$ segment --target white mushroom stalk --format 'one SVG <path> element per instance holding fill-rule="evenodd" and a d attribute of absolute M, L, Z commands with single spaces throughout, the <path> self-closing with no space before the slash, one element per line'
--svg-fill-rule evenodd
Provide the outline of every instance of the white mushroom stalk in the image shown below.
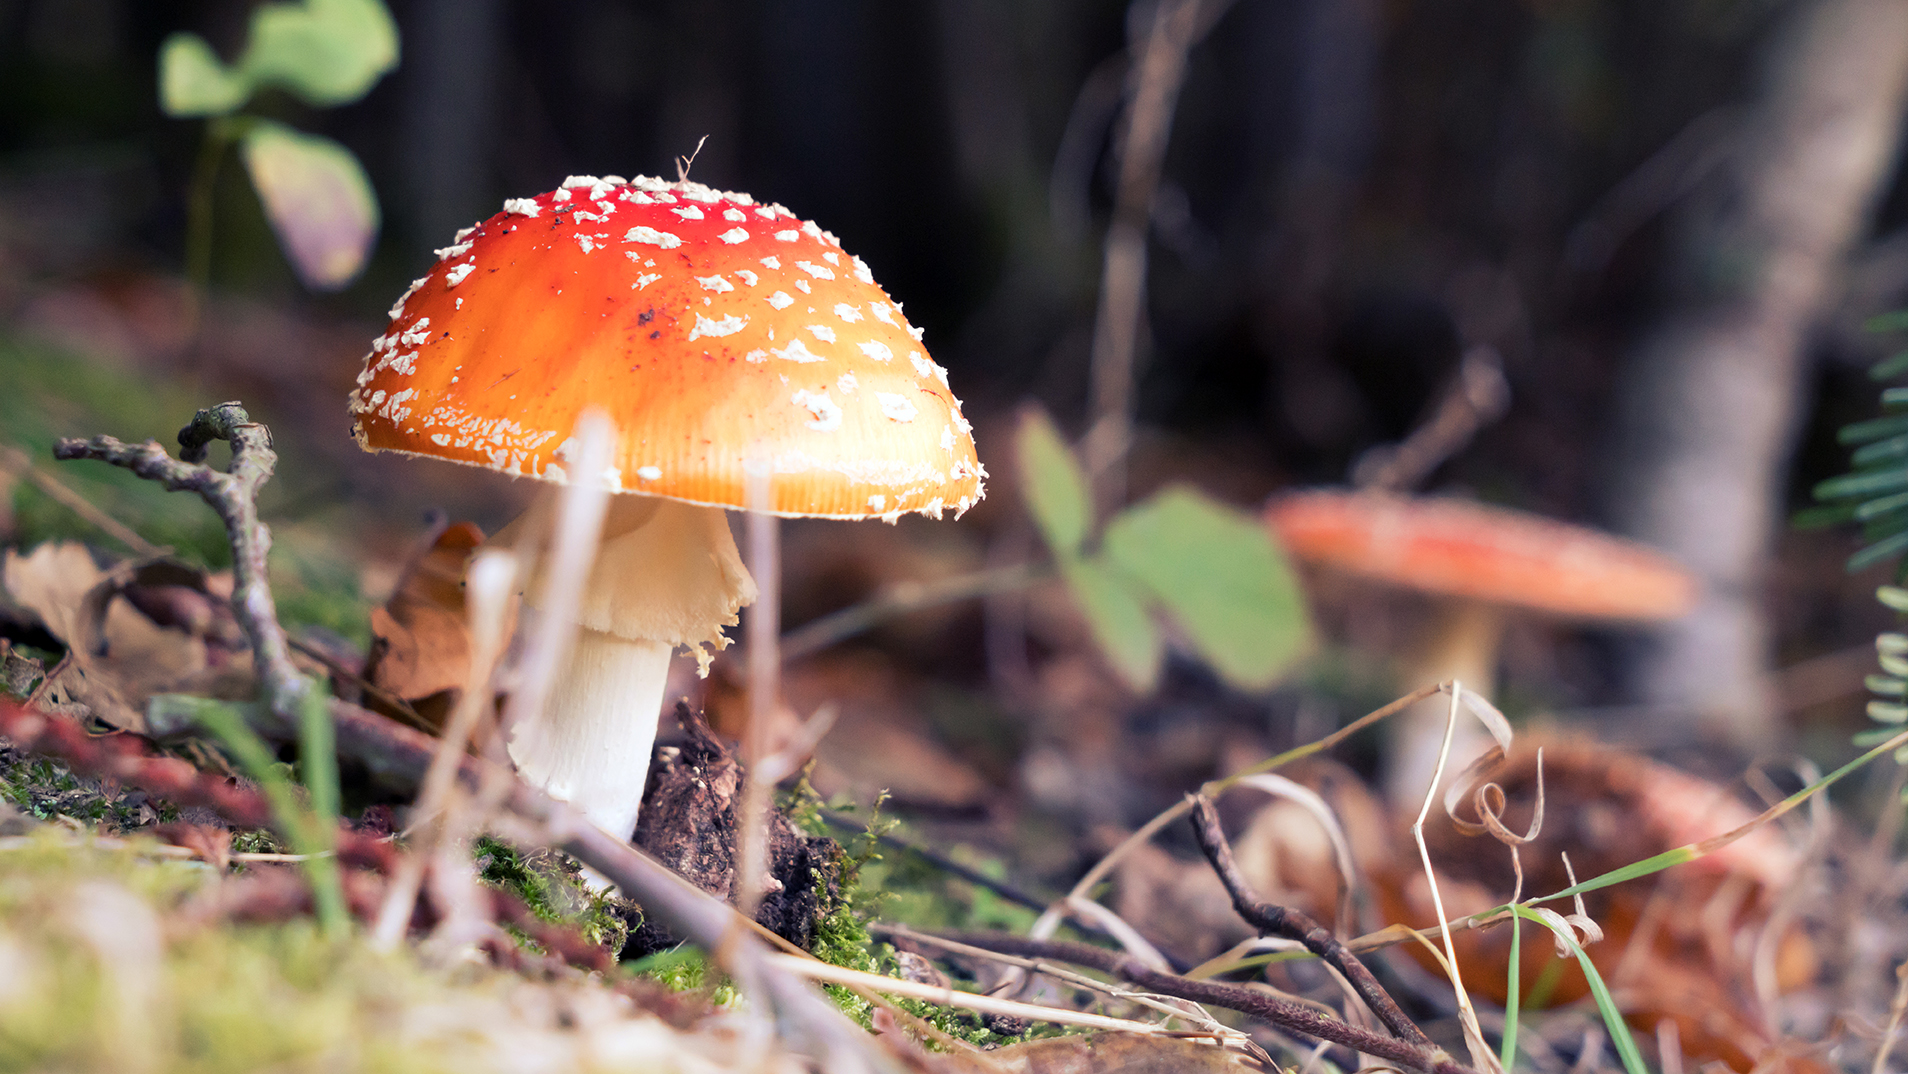
<path fill-rule="evenodd" d="M 721 628 L 737 623 L 737 609 L 755 600 L 756 588 L 741 561 L 722 510 L 641 496 L 614 496 L 606 513 L 601 541 L 578 605 L 576 639 L 542 709 L 513 727 L 507 749 L 522 779 L 575 806 L 603 830 L 628 839 L 636 828 L 674 647 L 692 646 L 705 673 L 712 648 L 727 645 Z M 531 607 L 542 607 L 541 571 L 526 596 Z M 517 522 L 496 538 L 505 543 L 516 538 Z"/>

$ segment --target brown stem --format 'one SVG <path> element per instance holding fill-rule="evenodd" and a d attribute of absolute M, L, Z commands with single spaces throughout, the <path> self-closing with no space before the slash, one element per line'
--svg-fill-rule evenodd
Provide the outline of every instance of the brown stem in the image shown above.
<path fill-rule="evenodd" d="M 1373 1032 L 1262 991 L 1238 985 L 1189 978 L 1153 970 L 1136 959 L 1117 951 L 1072 941 L 1044 940 L 997 932 L 949 930 L 938 934 L 946 939 L 1002 953 L 1071 963 L 1113 975 L 1156 993 L 1241 1012 L 1287 1031 L 1334 1043 L 1424 1074 L 1476 1074 L 1435 1045 L 1422 1045 Z M 924 943 L 934 938 L 923 932 L 911 937 Z"/>
<path fill-rule="evenodd" d="M 1194 811 L 1192 822 L 1200 847 L 1227 890 L 1237 912 L 1263 936 L 1273 935 L 1296 941 L 1345 976 L 1362 999 L 1397 1038 L 1425 1048 L 1435 1047 L 1429 1038 L 1403 1012 L 1366 967 L 1325 928 L 1302 911 L 1267 902 L 1258 895 L 1239 868 L 1211 800 L 1203 795 L 1191 795 Z"/>

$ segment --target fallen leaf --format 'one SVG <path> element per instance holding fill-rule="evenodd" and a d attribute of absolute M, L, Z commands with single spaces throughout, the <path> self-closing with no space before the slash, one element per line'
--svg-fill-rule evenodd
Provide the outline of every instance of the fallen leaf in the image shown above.
<path fill-rule="evenodd" d="M 143 732 L 145 703 L 154 694 L 207 689 L 212 680 L 227 679 L 224 692 L 250 692 L 249 663 L 242 657 L 221 669 L 211 669 L 204 639 L 154 622 L 121 595 L 143 572 L 168 581 L 187 568 L 135 562 L 122 563 L 110 571 L 100 568 L 84 545 L 74 542 L 45 543 L 24 556 L 8 550 L 0 576 L 10 600 L 35 616 L 46 629 L 69 648 L 66 666 L 51 673 L 45 700 L 54 705 L 79 704 L 94 718 L 122 730 Z"/>
<path fill-rule="evenodd" d="M 472 552 L 485 541 L 482 531 L 473 523 L 461 522 L 446 527 L 423 553 L 406 566 L 390 600 L 370 613 L 373 641 L 363 674 L 374 686 L 411 703 L 430 722 L 440 724 L 469 673 L 470 647 L 462 584 L 465 566 Z M 380 707 L 375 697 L 371 707 Z"/>

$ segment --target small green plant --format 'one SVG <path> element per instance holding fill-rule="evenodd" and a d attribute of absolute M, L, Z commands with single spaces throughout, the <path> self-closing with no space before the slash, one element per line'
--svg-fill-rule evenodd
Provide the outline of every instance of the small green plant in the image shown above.
<path fill-rule="evenodd" d="M 1100 531 L 1097 550 L 1089 547 L 1094 518 L 1086 476 L 1048 417 L 1035 408 L 1023 412 L 1017 444 L 1023 498 L 1071 593 L 1112 666 L 1134 690 L 1150 691 L 1157 683 L 1164 656 L 1163 622 L 1175 626 L 1190 648 L 1233 686 L 1249 690 L 1266 689 L 1278 680 L 1310 643 L 1310 627 L 1302 592 L 1282 552 L 1259 520 L 1187 486 L 1175 485 L 1111 517 Z"/>
<path fill-rule="evenodd" d="M 1804 527 L 1859 522 L 1865 545 L 1850 557 L 1846 566 L 1851 573 L 1893 560 L 1896 584 L 1879 586 L 1876 598 L 1898 613 L 1908 613 L 1908 589 L 1899 584 L 1908 580 L 1908 387 L 1886 387 L 1881 394 L 1882 416 L 1844 426 L 1839 433 L 1840 442 L 1853 448 L 1850 473 L 1818 483 L 1813 494 L 1824 506 L 1802 513 L 1795 521 Z M 1867 686 L 1877 697 L 1867 706 L 1867 714 L 1881 726 L 1856 734 L 1854 744 L 1866 748 L 1891 739 L 1908 725 L 1908 633 L 1890 631 L 1875 638 L 1881 672 L 1868 677 Z M 1908 373 L 1908 349 L 1901 350 L 1873 366 L 1869 375 L 1879 383 L 1894 380 Z M 1908 310 L 1871 319 L 1867 326 L 1873 332 L 1898 332 L 1908 328 Z M 1896 762 L 1908 764 L 1908 746 L 1896 752 Z"/>
<path fill-rule="evenodd" d="M 190 194 L 186 271 L 196 291 L 202 291 L 209 279 L 213 180 L 227 148 L 236 144 L 276 235 L 301 281 L 314 290 L 340 289 L 361 272 L 379 225 L 378 201 L 358 159 L 339 143 L 262 117 L 237 114 L 261 89 L 278 88 L 315 107 L 333 107 L 359 100 L 399 60 L 396 25 L 381 0 L 305 0 L 301 3 L 267 3 L 253 10 L 246 48 L 232 64 L 223 63 L 203 37 L 182 32 L 169 36 L 161 48 L 159 67 L 160 105 L 168 116 L 208 119 Z"/>

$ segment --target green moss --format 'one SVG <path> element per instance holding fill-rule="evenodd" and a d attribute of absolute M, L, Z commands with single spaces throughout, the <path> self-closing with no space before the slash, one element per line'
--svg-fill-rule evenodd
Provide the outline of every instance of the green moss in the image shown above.
<path fill-rule="evenodd" d="M 169 817 L 177 811 L 166 804 L 149 802 L 145 794 L 106 786 L 94 779 L 79 776 L 58 759 L 29 755 L 7 746 L 0 746 L 0 798 L 27 816 L 40 821 L 53 821 L 65 818 L 100 828 L 109 833 L 128 831 Z"/>
<path fill-rule="evenodd" d="M 740 1002 L 740 995 L 730 982 L 711 966 L 704 952 L 691 945 L 684 944 L 668 951 L 660 951 L 628 964 L 624 969 L 630 974 L 649 979 L 677 992 L 703 992 L 712 1007 L 731 1007 Z"/>
<path fill-rule="evenodd" d="M 581 865 L 566 854 L 546 849 L 527 853 L 503 841 L 484 834 L 473 845 L 473 855 L 481 881 L 519 896 L 539 919 L 576 928 L 588 940 L 613 952 L 621 948 L 632 926 L 618 910 L 618 901 L 611 895 L 592 890 L 585 881 Z M 519 942 L 530 942 L 519 934 Z"/>
<path fill-rule="evenodd" d="M 893 946 L 873 940 L 867 925 L 887 908 L 916 903 L 943 907 L 941 924 L 965 924 L 974 921 L 974 899 L 951 902 L 945 882 L 952 879 L 916 855 L 900 854 L 900 869 L 891 864 L 879 837 L 896 829 L 899 822 L 881 815 L 885 795 L 872 806 L 864 831 L 846 846 L 837 897 L 819 921 L 811 953 L 829 964 L 885 976 L 902 976 Z M 978 1046 L 989 1047 L 1026 1039 L 992 1032 L 975 1014 L 912 999 L 890 996 L 890 1002 L 950 1036 Z M 814 834 L 826 827 L 820 816 L 821 800 L 804 777 L 788 797 L 785 808 L 796 825 Z M 872 1005 L 847 989 L 827 984 L 823 989 L 850 1018 L 871 1029 Z M 920 920 L 903 912 L 900 918 L 920 925 Z"/>

